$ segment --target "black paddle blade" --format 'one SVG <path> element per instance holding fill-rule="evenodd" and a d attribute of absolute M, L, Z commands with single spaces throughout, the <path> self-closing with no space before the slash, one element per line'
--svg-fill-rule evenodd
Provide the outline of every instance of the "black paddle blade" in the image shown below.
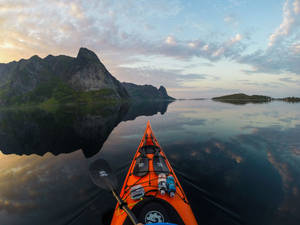
<path fill-rule="evenodd" d="M 99 187 L 108 190 L 115 190 L 117 186 L 117 180 L 110 167 L 108 163 L 103 159 L 99 159 L 91 163 L 90 167 L 89 165 L 89 170 L 92 181 Z"/>

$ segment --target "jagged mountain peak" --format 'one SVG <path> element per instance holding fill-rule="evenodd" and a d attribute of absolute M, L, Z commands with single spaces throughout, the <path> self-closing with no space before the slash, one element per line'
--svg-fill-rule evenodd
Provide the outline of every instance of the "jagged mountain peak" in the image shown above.
<path fill-rule="evenodd" d="M 130 97 L 137 99 L 154 99 L 158 100 L 161 99 L 170 100 L 174 100 L 174 98 L 170 97 L 168 94 L 166 89 L 162 86 L 158 89 L 155 87 L 151 85 L 137 85 L 132 83 L 124 82 L 122 84 L 126 89 L 129 94 Z"/>
<path fill-rule="evenodd" d="M 158 90 L 163 94 L 167 94 L 166 88 L 164 86 L 160 86 Z"/>
<path fill-rule="evenodd" d="M 80 63 L 89 63 L 87 64 L 94 63 L 100 63 L 100 61 L 96 54 L 92 51 L 86 48 L 82 47 L 79 50 L 79 51 L 76 58 Z"/>
<path fill-rule="evenodd" d="M 34 55 L 29 59 L 34 61 L 41 60 L 41 59 L 38 55 Z"/>

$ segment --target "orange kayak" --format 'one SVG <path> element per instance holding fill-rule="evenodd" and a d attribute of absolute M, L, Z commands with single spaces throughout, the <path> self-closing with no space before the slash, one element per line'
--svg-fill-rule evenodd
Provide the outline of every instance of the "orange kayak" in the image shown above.
<path fill-rule="evenodd" d="M 180 225 L 197 225 L 197 222 L 184 192 L 174 172 L 155 136 L 148 121 L 146 129 L 142 139 L 131 164 L 120 193 L 120 196 L 127 205 L 133 212 L 137 218 L 138 222 L 146 224 L 151 223 L 172 223 Z M 111 225 L 131 225 L 131 222 L 127 216 L 126 212 L 121 209 L 118 202 L 116 206 L 112 220 Z"/>

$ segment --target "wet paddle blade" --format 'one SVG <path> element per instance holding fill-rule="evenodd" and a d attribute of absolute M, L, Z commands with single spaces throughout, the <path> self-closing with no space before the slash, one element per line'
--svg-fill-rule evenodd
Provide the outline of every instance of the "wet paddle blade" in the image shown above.
<path fill-rule="evenodd" d="M 110 167 L 108 163 L 103 159 L 99 159 L 91 163 L 90 167 L 89 165 L 89 170 L 92 181 L 99 187 L 108 190 L 115 190 L 117 186 L 117 180 Z"/>

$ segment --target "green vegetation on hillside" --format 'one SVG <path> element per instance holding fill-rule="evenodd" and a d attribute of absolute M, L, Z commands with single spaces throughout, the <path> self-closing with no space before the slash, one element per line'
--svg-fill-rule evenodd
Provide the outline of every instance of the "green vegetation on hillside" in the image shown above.
<path fill-rule="evenodd" d="M 69 104 L 90 103 L 108 101 L 112 101 L 115 93 L 112 89 L 103 89 L 95 91 L 78 91 L 73 89 L 69 85 L 58 78 L 54 78 L 49 81 L 45 82 L 41 82 L 35 89 L 23 95 L 19 95 L 7 96 L 4 88 L 0 94 L 1 97 L 5 96 L 6 101 L 6 105 L 15 106 L 37 105 L 41 105 L 43 107 L 48 107 L 52 105 L 63 104 Z"/>

